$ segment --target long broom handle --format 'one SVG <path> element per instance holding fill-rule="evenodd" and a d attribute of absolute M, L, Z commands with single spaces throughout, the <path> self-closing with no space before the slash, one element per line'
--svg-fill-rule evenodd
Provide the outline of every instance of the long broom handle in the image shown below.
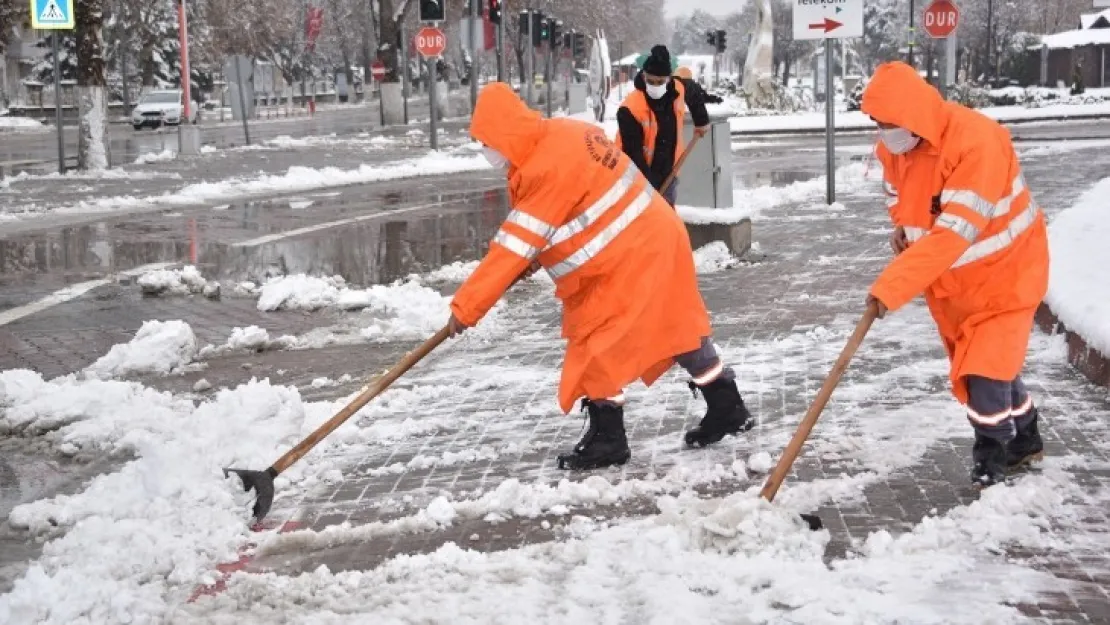
<path fill-rule="evenodd" d="M 815 424 L 839 382 L 848 365 L 879 313 L 874 305 L 870 305 L 858 323 L 854 332 L 843 349 L 836 363 L 824 381 L 823 385 L 769 477 L 760 494 L 768 501 L 772 501 L 801 450 Z"/>
<path fill-rule="evenodd" d="M 701 136 L 695 134 L 692 139 L 675 164 L 670 173 L 659 188 L 659 193 L 664 193 L 668 190 L 687 157 L 692 151 Z"/>
<path fill-rule="evenodd" d="M 382 393 L 395 381 L 437 347 L 451 335 L 449 326 L 442 329 L 415 349 L 404 356 L 397 365 L 383 375 L 374 379 L 368 387 L 345 407 L 276 461 L 271 468 L 274 475 L 279 474 L 296 462 L 370 401 Z"/>

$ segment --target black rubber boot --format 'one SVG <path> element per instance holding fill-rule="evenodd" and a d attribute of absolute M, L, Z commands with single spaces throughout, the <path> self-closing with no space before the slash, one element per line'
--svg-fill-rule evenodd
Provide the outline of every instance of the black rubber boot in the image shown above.
<path fill-rule="evenodd" d="M 750 430 L 755 423 L 742 399 L 734 381 L 720 378 L 701 388 L 691 381 L 689 385 L 695 396 L 700 389 L 707 404 L 707 412 L 698 425 L 686 433 L 685 441 L 688 446 L 703 447 L 720 441 L 724 436 Z"/>
<path fill-rule="evenodd" d="M 628 446 L 623 419 L 623 407 L 607 405 L 600 406 L 586 399 L 582 403 L 582 408 L 588 411 L 589 419 L 588 430 L 572 451 L 558 456 L 559 469 L 580 471 L 625 464 L 630 458 L 631 454 Z"/>
<path fill-rule="evenodd" d="M 973 466 L 971 477 L 974 486 L 982 488 L 1006 482 L 1006 461 L 1007 457 L 1006 448 L 1000 441 L 976 433 L 972 450 Z"/>
<path fill-rule="evenodd" d="M 1027 464 L 1044 459 L 1044 448 L 1043 441 L 1040 435 L 1038 425 L 1039 413 L 1035 406 L 1032 410 L 1032 418 L 1024 428 L 1019 429 L 1016 436 L 1007 446 L 1007 468 L 1011 470 L 1019 468 Z"/>

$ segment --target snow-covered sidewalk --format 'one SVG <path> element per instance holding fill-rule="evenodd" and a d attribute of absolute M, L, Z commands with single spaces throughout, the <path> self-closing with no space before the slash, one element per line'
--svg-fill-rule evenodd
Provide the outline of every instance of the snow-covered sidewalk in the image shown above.
<path fill-rule="evenodd" d="M 143 367 L 157 377 L 204 356 L 181 323 L 154 324 L 84 373 L 47 381 L 28 371 L 0 372 L 0 426 L 39 438 L 61 454 L 126 453 L 135 458 L 76 493 L 19 506 L 8 519 L 28 536 L 46 541 L 43 554 L 0 601 L 0 622 L 333 623 L 575 622 L 758 623 L 957 623 L 1018 622 L 1038 612 L 1076 621 L 1105 607 L 1098 588 L 1110 582 L 1104 512 L 1110 503 L 1104 446 L 1110 443 L 1110 409 L 1104 392 L 1081 384 L 1067 366 L 1061 337 L 1034 336 L 1027 380 L 1039 398 L 1050 457 L 1041 469 L 976 497 L 966 480 L 970 430 L 946 387 L 947 363 L 924 306 L 917 302 L 874 326 L 773 506 L 758 501 L 757 492 L 858 319 L 868 280 L 889 256 L 877 171 L 860 172 L 834 208 L 802 183 L 790 201 L 761 204 L 758 237 L 769 258 L 741 264 L 715 248 L 698 252 L 704 296 L 713 315 L 716 339 L 759 423 L 754 431 L 705 450 L 685 450 L 680 436 L 705 410 L 675 370 L 650 389 L 630 387 L 628 411 L 633 460 L 621 469 L 574 477 L 554 470 L 552 457 L 579 439 L 582 420 L 561 415 L 553 405 L 563 346 L 551 283 L 539 276 L 519 286 L 480 327 L 443 346 L 278 479 L 273 522 L 298 521 L 296 532 L 247 531 L 250 497 L 220 471 L 225 465 L 262 469 L 341 406 L 343 401 L 305 401 L 300 390 L 270 380 L 194 393 L 169 393 L 118 376 Z M 360 290 L 333 279 L 295 275 L 246 288 L 266 315 L 316 315 L 358 305 L 351 321 L 411 340 L 428 335 L 445 316 L 446 293 L 474 267 L 467 262 L 395 285 Z M 314 374 L 336 378 L 377 352 L 370 335 Z M 206 284 L 188 272 L 166 272 L 142 280 L 142 288 L 203 292 Z M 245 327 L 207 355 L 264 344 L 263 334 Z M 794 513 L 818 509 L 829 530 L 813 533 L 798 524 Z M 225 576 L 215 567 L 242 559 L 247 570 Z M 190 603 L 198 586 L 214 592 Z"/>

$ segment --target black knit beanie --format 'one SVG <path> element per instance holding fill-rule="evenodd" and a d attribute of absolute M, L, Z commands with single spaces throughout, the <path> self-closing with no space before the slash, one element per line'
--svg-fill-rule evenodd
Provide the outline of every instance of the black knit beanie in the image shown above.
<path fill-rule="evenodd" d="M 651 48 L 650 56 L 643 63 L 642 72 L 656 76 L 670 76 L 672 71 L 670 54 L 665 45 L 657 45 Z"/>

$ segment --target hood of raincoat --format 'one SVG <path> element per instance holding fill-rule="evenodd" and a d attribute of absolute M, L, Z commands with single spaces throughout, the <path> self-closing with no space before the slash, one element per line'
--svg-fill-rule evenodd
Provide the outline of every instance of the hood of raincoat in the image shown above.
<path fill-rule="evenodd" d="M 880 122 L 892 124 L 910 131 L 934 146 L 938 146 L 947 122 L 946 104 L 937 90 L 926 82 L 915 70 L 905 63 L 896 61 L 880 64 L 863 94 L 861 111 Z"/>
<path fill-rule="evenodd" d="M 527 162 L 534 152 L 543 132 L 543 119 L 538 112 L 528 108 L 507 84 L 498 82 L 486 86 L 479 94 L 476 104 L 470 129 L 471 136 L 478 141 L 496 150 L 506 157 L 513 168 L 520 168 Z"/>

